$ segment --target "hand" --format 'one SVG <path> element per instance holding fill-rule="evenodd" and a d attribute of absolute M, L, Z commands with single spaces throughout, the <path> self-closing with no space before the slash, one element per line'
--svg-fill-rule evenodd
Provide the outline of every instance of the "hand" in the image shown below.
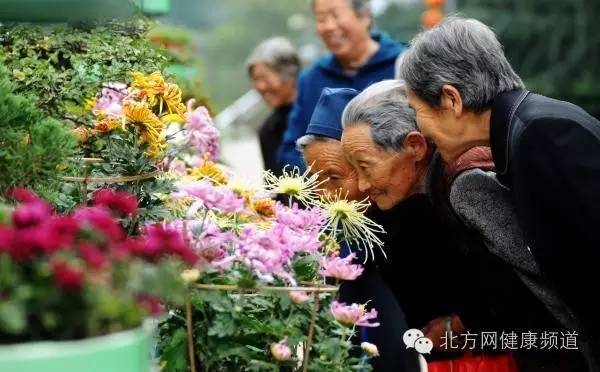
<path fill-rule="evenodd" d="M 448 325 L 450 326 L 450 330 L 454 336 L 460 336 L 465 330 L 464 326 L 460 318 L 455 314 L 453 314 L 448 316 L 436 318 L 429 322 L 422 330 L 425 336 L 431 340 L 434 346 L 434 350 L 439 352 L 454 351 L 454 349 L 449 349 L 450 339 L 447 340 L 448 347 L 443 348 L 440 346 L 444 343 Z M 461 339 L 455 340 L 455 345 L 460 346 Z"/>

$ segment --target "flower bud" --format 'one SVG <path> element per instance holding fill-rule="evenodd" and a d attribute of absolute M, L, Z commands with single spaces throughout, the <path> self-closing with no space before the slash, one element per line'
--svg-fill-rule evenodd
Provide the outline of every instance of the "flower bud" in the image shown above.
<path fill-rule="evenodd" d="M 309 300 L 309 298 L 308 294 L 304 291 L 292 291 L 288 293 L 291 300 L 294 304 L 301 304 Z"/>
<path fill-rule="evenodd" d="M 270 346 L 270 351 L 274 359 L 281 361 L 286 361 L 291 358 L 292 352 L 289 346 L 286 338 L 282 340 L 277 343 L 272 343 Z"/>
<path fill-rule="evenodd" d="M 188 269 L 190 270 L 185 270 L 181 273 L 181 277 L 185 284 L 188 284 L 196 282 L 200 277 L 200 271 L 197 269 Z"/>
<path fill-rule="evenodd" d="M 376 345 L 368 342 L 362 342 L 361 345 L 362 350 L 370 357 L 378 357 L 379 353 L 378 349 Z"/>

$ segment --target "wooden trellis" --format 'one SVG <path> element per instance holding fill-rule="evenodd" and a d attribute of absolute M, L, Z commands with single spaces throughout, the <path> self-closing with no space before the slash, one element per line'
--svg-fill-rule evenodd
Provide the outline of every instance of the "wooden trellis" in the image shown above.
<path fill-rule="evenodd" d="M 308 292 L 313 294 L 313 305 L 311 308 L 311 317 L 306 342 L 304 346 L 302 365 L 302 372 L 308 372 L 310 350 L 312 345 L 316 320 L 319 309 L 319 293 L 334 293 L 340 289 L 336 286 L 313 284 L 312 283 L 305 286 L 284 287 L 272 286 L 259 286 L 252 288 L 244 288 L 233 285 L 197 284 L 194 288 L 210 291 L 242 291 L 246 293 L 275 292 L 286 292 L 301 291 Z M 188 344 L 188 355 L 190 364 L 191 372 L 196 372 L 193 331 L 193 320 L 191 303 L 188 298 L 186 305 L 186 324 Z"/>

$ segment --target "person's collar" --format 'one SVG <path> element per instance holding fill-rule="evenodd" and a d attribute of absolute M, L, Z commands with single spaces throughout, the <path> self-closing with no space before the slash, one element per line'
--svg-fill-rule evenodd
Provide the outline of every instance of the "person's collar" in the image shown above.
<path fill-rule="evenodd" d="M 509 165 L 509 161 L 508 148 L 510 140 L 511 124 L 514 115 L 520 104 L 527 95 L 528 91 L 521 89 L 511 90 L 497 95 L 492 104 L 492 109 L 490 119 L 490 145 L 497 173 L 503 176 L 507 174 Z"/>
<path fill-rule="evenodd" d="M 405 48 L 405 45 L 394 41 L 388 34 L 381 32 L 372 32 L 371 36 L 379 45 L 378 49 L 368 61 L 365 65 L 361 67 L 358 71 L 360 71 L 382 62 L 386 62 L 391 60 L 395 60 L 400 52 Z M 329 71 L 347 76 L 344 72 L 344 68 L 337 58 L 331 53 L 329 53 L 319 61 L 319 66 Z"/>

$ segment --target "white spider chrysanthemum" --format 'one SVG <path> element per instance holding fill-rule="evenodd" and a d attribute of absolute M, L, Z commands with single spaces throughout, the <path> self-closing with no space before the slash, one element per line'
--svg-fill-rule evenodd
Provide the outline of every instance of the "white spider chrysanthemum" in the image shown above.
<path fill-rule="evenodd" d="M 317 173 L 309 175 L 310 167 L 304 173 L 300 173 L 299 167 L 294 167 L 289 173 L 286 166 L 281 176 L 277 176 L 269 171 L 264 172 L 265 187 L 266 191 L 280 195 L 286 195 L 294 198 L 302 203 L 309 204 L 319 199 L 319 187 L 324 181 L 319 181 Z"/>
<path fill-rule="evenodd" d="M 374 258 L 374 248 L 379 248 L 386 258 L 382 240 L 376 235 L 385 233 L 383 227 L 372 220 L 364 214 L 370 205 L 367 198 L 361 201 L 347 200 L 343 198 L 341 192 L 336 193 L 324 195 L 318 205 L 325 211 L 326 221 L 326 227 L 327 233 L 331 236 L 341 233 L 343 240 L 349 243 L 357 243 L 359 247 L 366 250 L 365 258 L 365 262 L 368 260 L 369 254 Z"/>

